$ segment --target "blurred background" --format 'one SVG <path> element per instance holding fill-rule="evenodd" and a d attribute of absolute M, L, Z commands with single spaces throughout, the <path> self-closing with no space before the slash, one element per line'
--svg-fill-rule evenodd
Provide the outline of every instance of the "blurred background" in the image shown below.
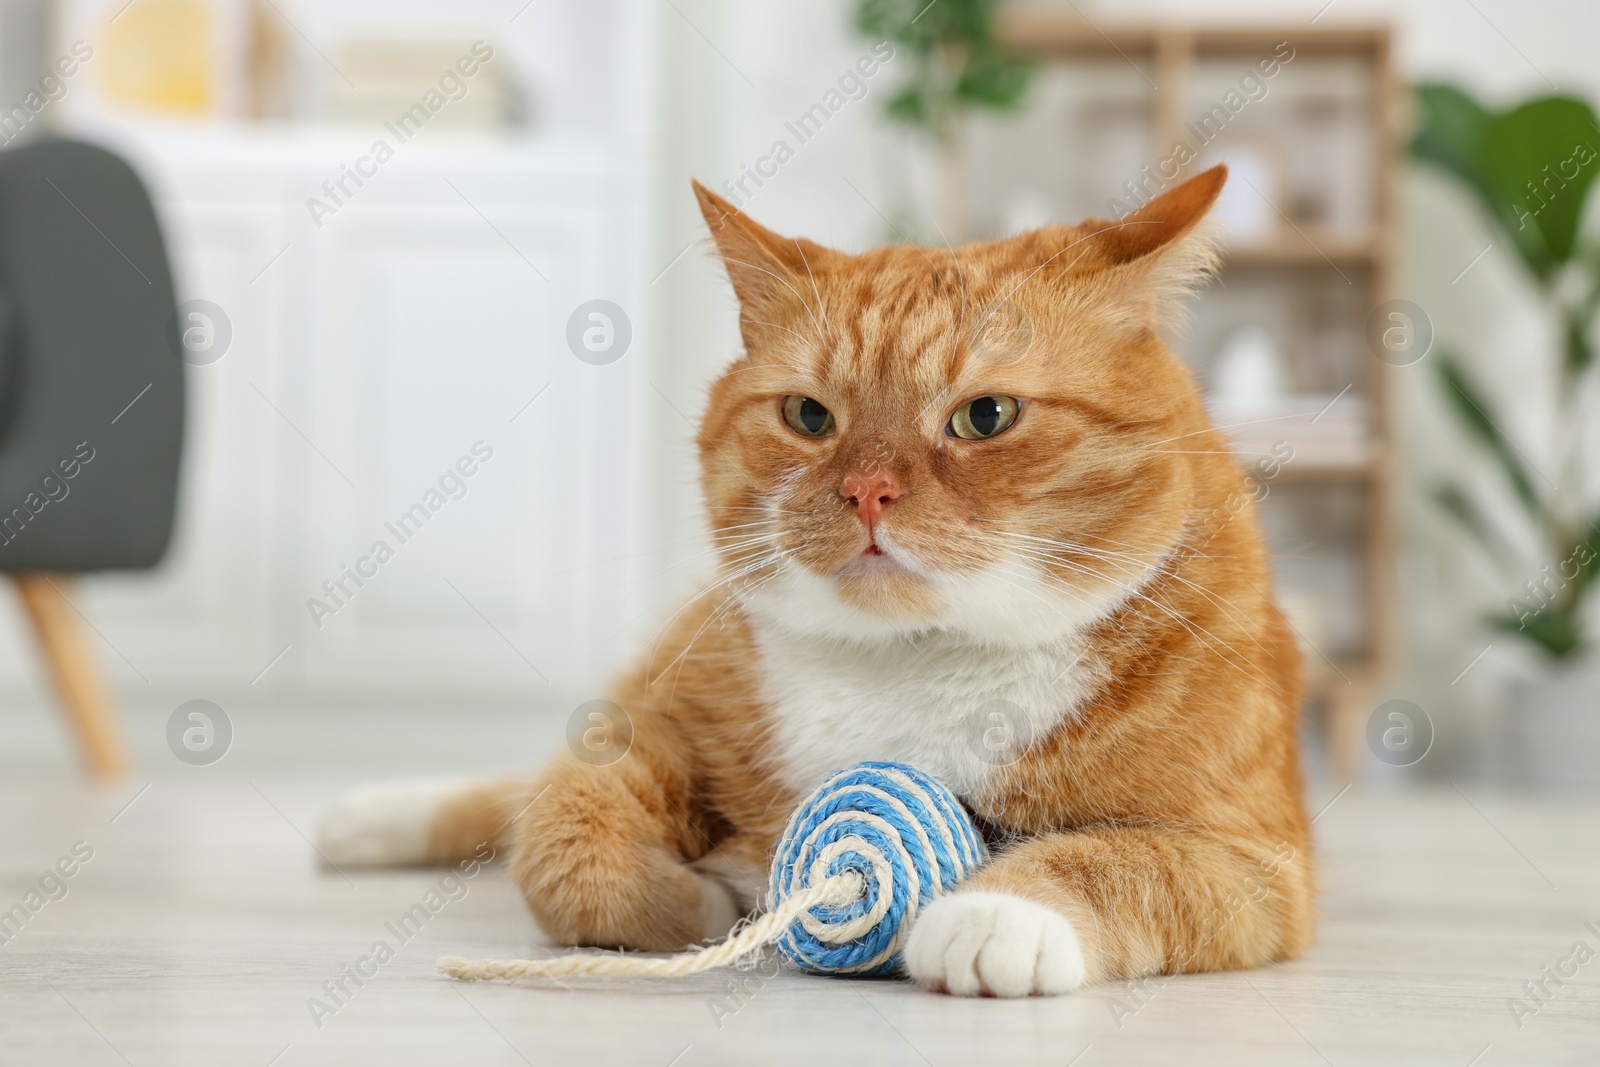
<path fill-rule="evenodd" d="M 1231 163 L 1225 266 L 1177 344 L 1237 445 L 1275 553 L 1280 589 L 1314 675 L 1305 729 L 1316 774 L 1381 783 L 1451 777 L 1537 790 L 1595 789 L 1600 742 L 1589 573 L 1599 550 L 1591 356 L 1600 256 L 1583 209 L 1597 162 L 1600 13 L 1592 4 L 1459 0 L 1087 3 L 862 0 L 754 5 L 712 0 L 7 0 L 0 14 L 0 137 L 9 146 L 60 135 L 110 148 L 148 187 L 171 262 L 188 396 L 171 548 L 153 570 L 85 575 L 66 595 L 113 697 L 121 732 L 145 776 L 187 772 L 166 749 L 174 709 L 202 699 L 228 720 L 221 772 L 484 770 L 535 763 L 707 570 L 691 442 L 707 384 L 738 347 L 732 293 L 705 251 L 688 180 L 696 176 L 777 229 L 854 251 L 894 239 L 955 244 L 1090 215 L 1112 217 L 1218 159 Z M 79 762 L 24 613 L 0 612 L 5 771 L 68 772 Z M 95 226 L 96 203 L 73 204 Z"/>

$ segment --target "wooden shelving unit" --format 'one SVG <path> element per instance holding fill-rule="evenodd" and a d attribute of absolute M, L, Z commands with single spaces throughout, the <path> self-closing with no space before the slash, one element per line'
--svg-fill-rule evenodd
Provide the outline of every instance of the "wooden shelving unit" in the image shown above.
<path fill-rule="evenodd" d="M 1304 633 L 1312 709 L 1318 714 L 1335 771 L 1353 778 L 1361 764 L 1365 723 L 1397 654 L 1392 505 L 1391 403 L 1383 365 L 1363 346 L 1367 314 L 1394 293 L 1393 145 L 1397 91 L 1391 60 L 1391 33 L 1383 26 L 1318 27 L 1255 25 L 1190 26 L 1090 23 L 1071 10 L 1060 12 L 1012 8 L 1003 14 L 1000 35 L 1011 48 L 1041 62 L 1045 75 L 1082 73 L 1081 85 L 1123 84 L 1119 107 L 1146 115 L 1149 161 L 1165 158 L 1173 145 L 1194 140 L 1188 124 L 1214 103 L 1197 88 L 1198 79 L 1226 69 L 1245 70 L 1286 42 L 1294 49 L 1297 78 L 1311 67 L 1346 79 L 1364 111 L 1366 164 L 1337 191 L 1364 205 L 1361 218 L 1339 222 L 1296 217 L 1290 205 L 1272 204 L 1280 220 L 1270 233 L 1227 246 L 1220 287 L 1244 295 L 1252 284 L 1278 286 L 1275 300 L 1262 290 L 1261 307 L 1301 295 L 1314 307 L 1318 292 L 1346 292 L 1326 327 L 1344 341 L 1288 346 L 1334 394 L 1346 367 L 1350 384 L 1337 402 L 1359 407 L 1349 439 L 1314 434 L 1315 407 L 1234 436 L 1242 456 L 1267 442 L 1286 440 L 1296 447 L 1296 457 L 1271 484 L 1280 507 L 1303 505 L 1360 513 L 1350 548 L 1359 571 L 1359 619 L 1349 620 L 1360 638 L 1329 649 Z M 1051 151 L 1038 137 L 1021 143 L 1009 159 L 991 145 L 975 147 L 970 126 L 947 162 L 944 229 L 971 238 L 994 236 L 999 226 L 972 225 L 974 215 L 1003 193 L 1011 172 L 982 179 L 981 167 L 993 170 Z M 1252 106 L 1258 120 L 1278 106 L 1289 134 L 1316 139 L 1310 127 L 1295 128 L 1296 112 L 1268 94 Z M 1108 213 L 1101 205 L 1051 204 L 1060 221 Z M 1292 598 L 1318 595 L 1295 587 L 1280 569 L 1279 586 Z M 1170 181 L 1178 182 L 1210 162 L 1202 154 Z M 1239 295 L 1236 312 L 1249 315 L 1249 300 Z M 1120 195 L 1118 188 L 1101 188 L 1099 196 Z"/>

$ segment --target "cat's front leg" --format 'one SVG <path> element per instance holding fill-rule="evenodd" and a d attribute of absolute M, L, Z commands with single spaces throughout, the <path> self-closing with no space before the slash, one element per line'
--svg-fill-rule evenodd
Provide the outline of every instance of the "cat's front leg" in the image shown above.
<path fill-rule="evenodd" d="M 1101 827 L 1044 835 L 1013 845 L 951 894 L 934 901 L 916 920 L 906 947 L 907 969 L 922 986 L 961 995 L 1017 996 L 1068 992 L 1084 984 L 1149 975 L 1245 968 L 1297 956 L 1309 941 L 1311 922 L 1309 860 L 1300 834 L 1228 834 L 1145 825 Z"/>
<path fill-rule="evenodd" d="M 636 736 L 634 750 L 614 765 L 597 767 L 563 756 L 533 792 L 536 799 L 517 817 L 513 873 L 531 913 L 548 936 L 567 944 L 670 951 L 725 934 L 742 913 L 735 896 L 719 876 L 689 866 L 709 848 L 709 830 L 698 816 L 703 804 L 694 794 L 690 776 L 659 737 L 653 745 Z"/>

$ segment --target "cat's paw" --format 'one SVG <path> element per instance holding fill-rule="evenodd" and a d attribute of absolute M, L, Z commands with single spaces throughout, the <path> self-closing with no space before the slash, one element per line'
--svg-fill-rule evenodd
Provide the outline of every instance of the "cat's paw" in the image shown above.
<path fill-rule="evenodd" d="M 429 862 L 429 835 L 447 798 L 462 788 L 462 782 L 425 782 L 393 783 L 362 787 L 347 794 L 321 821 L 318 827 L 316 848 L 325 861 L 339 868 L 414 866 Z"/>
<path fill-rule="evenodd" d="M 990 995 L 1001 997 L 1062 994 L 1079 988 L 1085 980 L 1086 968 L 1078 937 L 1067 919 L 1048 907 L 1019 897 L 995 892 L 965 892 L 939 897 L 917 919 L 905 946 L 905 960 L 912 977 L 923 987 L 965 996 Z"/>
<path fill-rule="evenodd" d="M 705 940 L 718 940 L 727 934 L 743 915 L 735 896 L 719 878 L 694 870 L 702 891 L 700 917 Z"/>

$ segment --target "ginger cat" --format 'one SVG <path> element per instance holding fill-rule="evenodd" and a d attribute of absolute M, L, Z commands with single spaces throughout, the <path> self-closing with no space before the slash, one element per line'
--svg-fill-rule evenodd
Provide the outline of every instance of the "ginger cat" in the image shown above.
<path fill-rule="evenodd" d="M 794 804 L 829 771 L 866 759 L 906 761 L 940 778 L 968 805 L 996 849 L 988 866 L 917 916 L 904 952 L 911 977 L 926 987 L 963 995 L 1056 994 L 1110 979 L 1255 966 L 1299 955 L 1312 937 L 1312 883 L 1298 759 L 1299 652 L 1278 609 L 1241 470 L 1208 420 L 1190 371 L 1159 339 L 1215 258 L 1199 225 L 1227 178 L 1219 166 L 1158 197 L 1119 223 L 1094 220 L 951 250 L 895 246 L 852 256 L 766 230 L 698 183 L 694 188 L 740 304 L 744 354 L 716 381 L 699 433 L 702 485 L 722 566 L 717 583 L 682 609 L 608 695 L 632 721 L 631 750 L 599 768 L 564 753 L 538 779 L 485 783 L 452 791 L 376 790 L 352 798 L 324 824 L 322 849 L 336 863 L 452 863 L 489 839 L 512 849 L 514 875 L 539 926 L 562 943 L 671 951 L 721 934 L 760 901 L 769 851 Z"/>

